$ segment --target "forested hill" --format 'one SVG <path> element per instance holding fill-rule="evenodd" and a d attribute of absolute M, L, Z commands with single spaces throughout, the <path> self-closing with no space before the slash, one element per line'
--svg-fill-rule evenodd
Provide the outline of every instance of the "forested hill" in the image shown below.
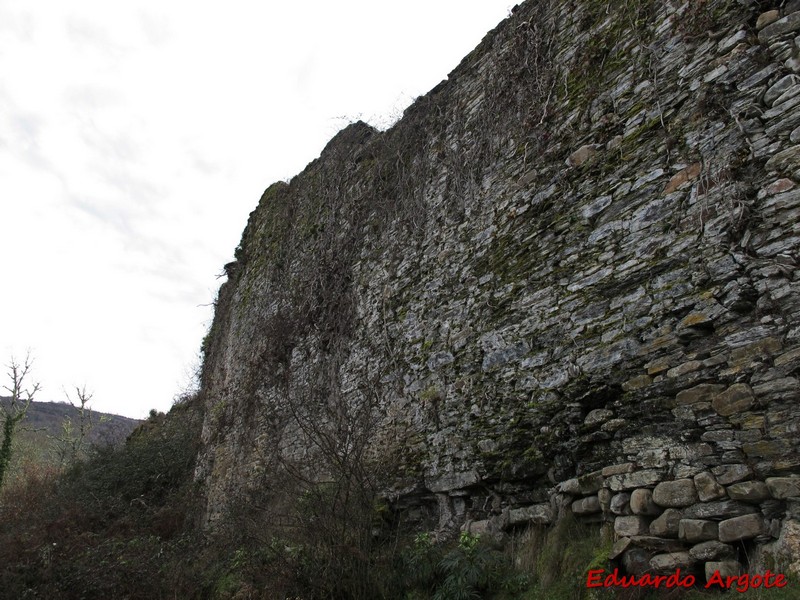
<path fill-rule="evenodd" d="M 32 402 L 22 423 L 28 437 L 57 437 L 62 434 L 65 421 L 70 420 L 74 429 L 79 428 L 80 418 L 79 408 L 65 402 Z M 115 445 L 123 442 L 130 433 L 138 426 L 141 421 L 118 415 L 91 411 L 91 426 L 88 433 L 87 440 L 89 444 L 102 445 Z M 0 398 L 0 402 L 4 407 L 8 406 L 9 398 Z"/>

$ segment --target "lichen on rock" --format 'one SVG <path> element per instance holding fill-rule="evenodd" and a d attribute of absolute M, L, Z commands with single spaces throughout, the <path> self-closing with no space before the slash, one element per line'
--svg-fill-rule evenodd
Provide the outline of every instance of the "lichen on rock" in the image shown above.
<path fill-rule="evenodd" d="M 758 16 L 755 4 L 716 0 L 702 3 L 579 0 L 569 4 L 528 0 L 495 29 L 439 86 L 421 98 L 385 133 L 358 122 L 340 132 L 299 176 L 269 188 L 251 215 L 217 302 L 214 323 L 204 348 L 203 391 L 207 409 L 197 476 L 205 482 L 206 522 L 217 523 L 233 505 L 278 506 L 313 482 L 359 482 L 411 521 L 447 537 L 460 529 L 498 532 L 525 522 L 548 521 L 570 510 L 589 522 L 613 521 L 617 534 L 633 540 L 620 551 L 620 563 L 662 569 L 730 558 L 723 542 L 794 547 L 792 526 L 771 527 L 794 495 L 800 462 L 797 370 L 800 333 L 798 147 L 800 85 L 793 71 L 798 13 Z M 648 537 L 664 537 L 683 547 L 669 560 Z"/>

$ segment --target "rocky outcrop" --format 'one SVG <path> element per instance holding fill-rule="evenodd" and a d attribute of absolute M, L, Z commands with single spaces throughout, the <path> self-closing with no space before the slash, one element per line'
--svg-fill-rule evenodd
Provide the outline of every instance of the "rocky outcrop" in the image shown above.
<path fill-rule="evenodd" d="M 736 2 L 539 2 L 522 3 L 444 82 L 414 104 L 395 127 L 382 133 L 358 123 L 339 133 L 303 174 L 268 189 L 250 219 L 218 299 L 215 320 L 204 347 L 203 395 L 206 413 L 197 478 L 205 483 L 208 522 L 212 524 L 237 502 L 276 501 L 289 478 L 327 482 L 363 467 L 382 496 L 409 521 L 447 535 L 461 527 L 497 537 L 517 526 L 549 523 L 570 511 L 583 520 L 612 523 L 620 542 L 613 553 L 624 567 L 657 571 L 723 564 L 728 571 L 746 567 L 753 546 L 795 566 L 799 466 L 800 285 L 797 280 L 800 239 L 800 80 L 798 3 Z"/>

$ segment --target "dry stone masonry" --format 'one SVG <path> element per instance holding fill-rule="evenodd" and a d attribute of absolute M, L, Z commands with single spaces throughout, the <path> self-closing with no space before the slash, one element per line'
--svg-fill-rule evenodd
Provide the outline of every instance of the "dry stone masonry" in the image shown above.
<path fill-rule="evenodd" d="M 280 465 L 322 464 L 325 451 L 359 456 L 379 471 L 381 493 L 404 522 L 446 538 L 462 528 L 502 542 L 516 527 L 550 524 L 566 515 L 612 528 L 617 539 L 610 557 L 627 572 L 735 573 L 773 568 L 800 570 L 800 1 L 735 1 L 528 0 L 513 11 L 440 85 L 416 102 L 392 129 L 381 133 L 361 123 L 346 128 L 296 179 L 270 187 L 253 213 L 218 299 L 214 324 L 204 346 L 203 396 L 207 410 L 197 478 L 205 483 L 208 525 L 219 522 L 232 505 L 271 491 Z M 322 434 L 333 446 L 313 442 Z"/>

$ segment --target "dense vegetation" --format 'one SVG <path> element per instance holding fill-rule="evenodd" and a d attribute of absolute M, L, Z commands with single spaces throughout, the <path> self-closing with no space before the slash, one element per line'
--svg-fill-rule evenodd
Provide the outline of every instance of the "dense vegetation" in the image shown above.
<path fill-rule="evenodd" d="M 80 441 L 79 453 L 84 454 L 90 447 L 117 446 L 124 443 L 126 438 L 139 424 L 139 420 L 88 410 L 84 417 L 85 439 L 79 440 L 82 416 L 80 407 L 66 402 L 41 402 L 33 401 L 28 407 L 15 435 L 14 444 L 14 453 L 11 460 L 9 476 L 11 479 L 29 472 L 57 466 L 67 458 L 64 454 L 73 449 L 65 447 Z M 0 397 L 0 404 L 7 405 L 8 399 Z"/>
<path fill-rule="evenodd" d="M 135 431 L 124 446 L 96 446 L 87 460 L 77 462 L 64 472 L 38 462 L 28 463 L 24 477 L 17 477 L 0 493 L 0 595 L 5 598 L 157 598 L 169 591 L 183 597 L 180 577 L 192 577 L 190 571 L 178 565 L 183 549 L 192 543 L 194 495 L 190 474 L 197 443 L 197 427 L 192 424 L 189 404 L 174 407 L 169 417 L 154 414 Z"/>
<path fill-rule="evenodd" d="M 60 474 L 51 468 L 32 468 L 0 493 L 0 598 L 95 599 L 119 598 L 316 599 L 359 599 L 450 600 L 471 598 L 520 599 L 647 598 L 647 594 L 623 590 L 598 591 L 585 589 L 587 569 L 606 567 L 610 542 L 600 529 L 565 518 L 551 529 L 531 528 L 512 533 L 503 551 L 474 535 L 462 533 L 458 539 L 436 543 L 432 534 L 404 530 L 399 519 L 384 505 L 373 501 L 369 511 L 358 512 L 337 504 L 335 483 L 309 489 L 301 498 L 294 498 L 294 527 L 284 529 L 284 538 L 251 535 L 254 528 L 237 526 L 208 537 L 200 523 L 200 490 L 192 479 L 200 432 L 199 403 L 192 399 L 178 403 L 168 415 L 154 415 L 134 432 L 123 447 L 95 448 L 90 457 Z M 789 599 L 792 589 L 748 592 L 745 598 Z M 709 596 L 693 592 L 669 597 L 704 598 Z M 351 519 L 346 529 L 339 527 L 345 514 Z M 249 515 L 240 515 L 232 521 L 244 524 Z M 362 529 L 370 532 L 365 538 L 355 534 Z M 357 515 L 366 521 L 359 524 L 351 520 Z M 261 523 L 262 531 L 270 531 L 269 523 Z M 327 533 L 341 531 L 339 540 Z"/>

